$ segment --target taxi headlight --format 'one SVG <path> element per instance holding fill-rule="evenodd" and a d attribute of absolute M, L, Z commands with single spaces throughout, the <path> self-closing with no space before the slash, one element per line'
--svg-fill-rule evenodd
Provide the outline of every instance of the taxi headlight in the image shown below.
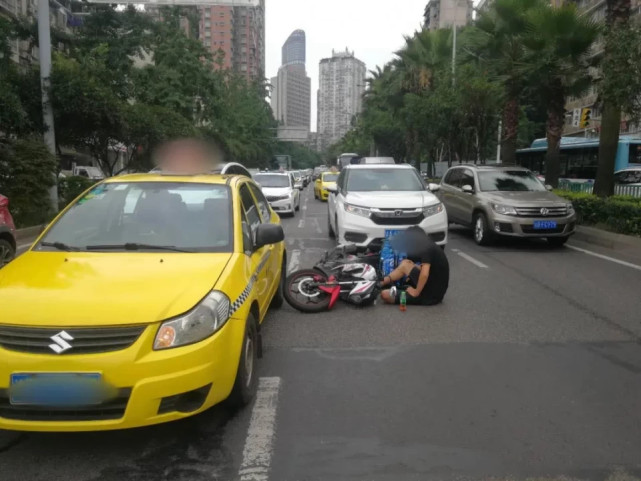
<path fill-rule="evenodd" d="M 230 312 L 230 300 L 224 293 L 217 291 L 212 291 L 194 308 L 186 314 L 177 318 L 164 322 L 158 330 L 154 343 L 154 350 L 168 349 L 195 343 L 206 339 L 222 328 L 229 318 Z"/>

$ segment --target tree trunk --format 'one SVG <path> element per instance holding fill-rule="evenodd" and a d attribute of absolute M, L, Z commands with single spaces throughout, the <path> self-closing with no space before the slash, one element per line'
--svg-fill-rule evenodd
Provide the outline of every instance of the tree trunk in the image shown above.
<path fill-rule="evenodd" d="M 603 106 L 599 150 L 599 160 L 593 192 L 597 195 L 603 197 L 611 196 L 614 192 L 614 170 L 618 145 L 622 112 L 622 107 L 615 99 L 603 98 Z M 608 31 L 618 28 L 630 21 L 631 0 L 607 0 L 606 7 L 606 24 Z M 611 37 L 606 35 L 605 56 L 609 57 L 613 52 L 622 47 Z M 606 83 L 609 72 L 604 72 Z"/>
<path fill-rule="evenodd" d="M 601 197 L 607 197 L 613 195 L 614 191 L 614 173 L 616 157 L 618 146 L 621 118 L 621 108 L 611 102 L 604 102 L 602 116 L 599 150 L 599 160 L 593 193 Z"/>
<path fill-rule="evenodd" d="M 519 120 L 519 101 L 517 97 L 513 97 L 508 99 L 504 107 L 503 114 L 503 134 L 501 155 L 503 163 L 510 164 L 515 164 L 517 159 L 515 159 Z"/>
<path fill-rule="evenodd" d="M 562 87 L 559 82 L 556 91 L 551 93 L 548 98 L 548 105 L 546 125 L 546 134 L 548 149 L 547 147 L 545 173 L 546 183 L 554 187 L 558 187 L 560 172 L 560 145 L 564 124 L 565 102 Z"/>

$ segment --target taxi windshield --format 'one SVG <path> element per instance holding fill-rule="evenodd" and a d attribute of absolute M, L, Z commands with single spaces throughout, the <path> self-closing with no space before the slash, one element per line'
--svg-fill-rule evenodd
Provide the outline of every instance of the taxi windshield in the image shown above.
<path fill-rule="evenodd" d="M 330 173 L 332 174 L 324 174 L 322 177 L 322 181 L 325 182 L 336 182 L 339 174 L 335 173 Z"/>
<path fill-rule="evenodd" d="M 203 183 L 171 182 L 118 182 L 98 185 L 77 201 L 52 227 L 39 244 L 38 250 L 122 251 L 127 250 L 143 251 L 231 252 L 233 248 L 230 193 L 228 186 Z"/>

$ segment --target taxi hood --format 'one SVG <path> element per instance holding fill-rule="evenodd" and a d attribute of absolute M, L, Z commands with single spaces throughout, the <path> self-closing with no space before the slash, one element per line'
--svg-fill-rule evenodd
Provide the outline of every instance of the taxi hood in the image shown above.
<path fill-rule="evenodd" d="M 97 253 L 75 252 L 27 252 L 0 270 L 0 324 L 58 327 L 147 324 L 177 316 L 193 308 L 214 286 L 231 258 L 231 253 Z"/>

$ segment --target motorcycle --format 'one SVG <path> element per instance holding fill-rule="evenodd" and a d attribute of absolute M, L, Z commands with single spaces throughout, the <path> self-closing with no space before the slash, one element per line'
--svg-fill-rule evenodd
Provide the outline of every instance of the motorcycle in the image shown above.
<path fill-rule="evenodd" d="M 304 269 L 296 271 L 289 275 L 286 280 L 284 294 L 286 300 L 294 308 L 305 313 L 314 313 L 332 309 L 339 299 L 357 306 L 367 306 L 374 303 L 381 290 L 378 286 L 379 274 L 377 267 L 379 262 L 379 253 L 372 250 L 351 245 L 343 245 L 326 252 L 319 262 L 311 269 Z"/>

